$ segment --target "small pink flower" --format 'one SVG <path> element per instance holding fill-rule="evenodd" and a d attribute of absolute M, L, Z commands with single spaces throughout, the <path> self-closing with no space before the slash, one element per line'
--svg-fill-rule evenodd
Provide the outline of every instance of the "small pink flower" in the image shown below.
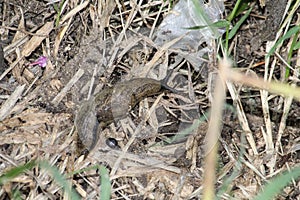
<path fill-rule="evenodd" d="M 30 66 L 34 65 L 38 65 L 42 68 L 45 68 L 47 64 L 47 57 L 46 56 L 43 56 L 39 57 L 36 61 L 29 64 Z"/>

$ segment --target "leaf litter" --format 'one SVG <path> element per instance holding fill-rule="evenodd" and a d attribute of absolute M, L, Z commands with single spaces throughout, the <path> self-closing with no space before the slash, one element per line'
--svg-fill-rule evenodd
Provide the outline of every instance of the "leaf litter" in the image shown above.
<path fill-rule="evenodd" d="M 195 67 L 195 58 L 171 47 L 181 38 L 158 47 L 151 36 L 166 14 L 170 12 L 171 2 L 144 1 L 85 1 L 81 3 L 76 1 L 54 2 L 55 6 L 61 6 L 59 16 L 53 5 L 38 1 L 21 1 L 14 0 L 1 2 L 1 24 L 0 28 L 3 53 L 0 59 L 2 73 L 0 86 L 1 96 L 0 121 L 1 174 L 11 168 L 35 159 L 46 160 L 65 174 L 99 164 L 103 164 L 109 169 L 112 186 L 111 199 L 123 198 L 138 199 L 185 199 L 198 198 L 202 191 L 203 177 L 203 143 L 208 126 L 207 119 L 210 106 L 208 76 L 214 72 L 215 58 L 217 53 L 215 49 L 205 58 L 200 59 L 203 65 Z M 266 136 L 260 94 L 256 88 L 237 87 L 233 84 L 228 86 L 232 100 L 226 102 L 237 107 L 236 111 L 226 110 L 223 119 L 223 126 L 219 151 L 219 168 L 216 175 L 216 188 L 220 188 L 222 184 L 233 172 L 237 163 L 241 163 L 241 168 L 235 178 L 228 186 L 232 192 L 222 194 L 223 199 L 229 194 L 236 198 L 251 198 L 258 192 L 261 186 L 272 174 L 294 166 L 299 160 L 299 126 L 298 119 L 299 103 L 294 101 L 290 104 L 289 114 L 285 113 L 285 119 L 279 124 L 280 115 L 283 111 L 283 97 L 276 95 L 268 96 L 270 121 L 268 128 L 274 138 L 280 126 L 280 142 L 275 150 L 281 149 L 272 164 L 266 147 L 272 140 Z M 167 83 L 183 93 L 175 94 L 167 94 L 147 98 L 131 111 L 129 116 L 113 123 L 102 132 L 96 148 L 85 158 L 77 153 L 77 136 L 73 126 L 73 122 L 80 102 L 88 98 L 90 92 L 95 93 L 106 87 L 133 77 L 146 77 L 162 79 L 170 68 L 173 72 Z M 46 174 L 36 168 L 12 181 L 0 190 L 1 200 L 11 196 L 17 187 L 23 198 L 55 199 L 64 197 L 64 191 Z M 98 170 L 86 170 L 67 178 L 83 198 L 94 199 L 100 196 L 98 189 L 100 184 Z M 249 30 L 246 25 L 238 35 L 242 37 L 237 42 L 235 60 L 241 67 L 250 66 L 249 54 L 254 55 L 253 61 L 262 61 L 260 52 L 265 46 L 258 44 L 259 48 L 249 49 Z M 285 189 L 278 199 L 283 199 L 287 197 L 296 198 L 296 182 Z M 29 65 L 42 57 L 48 57 L 46 69 Z M 119 148 L 113 149 L 107 146 L 106 138 L 116 138 Z M 250 144 L 244 142 L 241 136 L 243 132 L 254 138 Z M 165 143 L 177 133 L 182 133 L 182 137 L 171 144 Z M 263 70 L 256 68 L 249 68 L 253 73 L 261 75 Z M 194 120 L 200 117 L 204 118 L 198 126 Z M 260 9 L 257 4 L 253 11 L 260 15 Z M 247 23 L 255 21 L 257 15 L 253 15 Z M 224 7 L 227 12 L 233 7 L 229 4 Z M 244 159 L 239 159 L 244 150 Z M 185 133 L 188 127 L 195 127 Z M 60 17 L 59 24 L 54 23 Z M 287 126 L 282 128 L 282 122 Z"/>

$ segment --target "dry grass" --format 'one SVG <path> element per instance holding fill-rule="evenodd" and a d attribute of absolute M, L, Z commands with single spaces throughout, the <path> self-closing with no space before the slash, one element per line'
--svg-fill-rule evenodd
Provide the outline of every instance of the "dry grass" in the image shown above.
<path fill-rule="evenodd" d="M 164 16 L 169 12 L 172 5 L 169 1 L 80 1 L 72 0 L 46 4 L 44 1 L 26 0 L 4 0 L 0 5 L 0 43 L 4 50 L 0 54 L 0 175 L 4 175 L 10 169 L 35 160 L 45 161 L 56 167 L 83 199 L 97 199 L 101 195 L 99 168 L 94 166 L 104 165 L 109 171 L 112 199 L 199 199 L 203 197 L 210 199 L 217 194 L 220 199 L 251 199 L 259 192 L 267 181 L 281 172 L 295 167 L 299 161 L 299 146 L 300 132 L 299 119 L 298 64 L 299 50 L 288 60 L 285 51 L 291 48 L 293 37 L 278 46 L 275 54 L 268 57 L 260 56 L 266 54 L 274 44 L 270 42 L 260 44 L 258 49 L 250 50 L 246 42 L 252 27 L 259 28 L 253 21 L 265 18 L 260 12 L 258 5 L 254 6 L 253 15 L 230 42 L 230 51 L 239 69 L 232 69 L 229 64 L 220 62 L 219 67 L 217 58 L 221 51 L 218 43 L 205 61 L 199 72 L 183 58 L 178 57 L 178 50 L 174 50 L 171 46 L 182 38 L 177 38 L 159 47 L 153 42 L 153 35 Z M 85 157 L 77 153 L 77 133 L 74 127 L 74 119 L 80 103 L 91 95 L 120 81 L 128 80 L 134 77 L 147 77 L 157 79 L 163 79 L 171 69 L 171 73 L 167 84 L 180 92 L 168 93 L 146 98 L 125 118 L 112 123 L 102 131 L 96 147 Z M 69 199 L 69 195 L 45 167 L 35 165 L 1 186 L 0 191 L 0 199 L 18 198 L 25 199 Z M 276 197 L 282 199 L 299 199 L 299 181 L 295 180 Z M 282 28 L 277 31 L 275 42 L 292 23 L 299 24 L 295 14 L 297 8 L 292 8 L 289 15 L 284 15 Z M 48 61 L 45 69 L 29 65 L 42 55 L 46 56 Z M 291 69 L 289 84 L 282 85 L 286 62 Z M 115 138 L 120 148 L 111 149 L 106 143 L 106 138 Z M 229 1 L 226 5 L 226 14 L 233 8 Z"/>

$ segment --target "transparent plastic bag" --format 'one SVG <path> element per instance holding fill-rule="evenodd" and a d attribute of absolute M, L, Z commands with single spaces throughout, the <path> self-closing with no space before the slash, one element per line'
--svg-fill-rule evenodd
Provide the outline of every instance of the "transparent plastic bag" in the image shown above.
<path fill-rule="evenodd" d="M 180 0 L 174 7 L 171 12 L 167 15 L 158 28 L 156 35 L 155 43 L 158 45 L 162 45 L 167 42 L 179 37 L 183 36 L 184 37 L 170 48 L 176 49 L 180 49 L 182 51 L 181 55 L 191 63 L 196 70 L 200 70 L 199 69 L 202 63 L 201 57 L 206 53 L 211 51 L 211 41 L 215 39 L 221 35 L 224 31 L 213 26 L 210 25 L 220 19 L 220 15 L 224 12 L 224 5 L 223 1 L 216 0 L 212 0 L 205 4 L 203 0 Z M 195 29 L 191 30 L 190 28 L 198 26 L 208 26 L 200 29 Z M 206 47 L 203 48 L 202 49 L 201 45 Z M 202 45 L 204 43 L 207 45 Z"/>

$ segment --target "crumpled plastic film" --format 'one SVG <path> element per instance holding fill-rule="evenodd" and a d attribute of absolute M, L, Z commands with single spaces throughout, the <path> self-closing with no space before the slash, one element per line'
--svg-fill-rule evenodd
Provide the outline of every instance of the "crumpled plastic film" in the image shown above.
<path fill-rule="evenodd" d="M 202 64 L 202 60 L 201 57 L 206 53 L 212 52 L 211 41 L 215 39 L 221 35 L 224 31 L 215 27 L 209 26 L 208 27 L 195 30 L 187 29 L 193 27 L 210 25 L 220 19 L 220 15 L 224 12 L 224 2 L 217 0 L 210 0 L 207 4 L 202 0 L 180 0 L 174 7 L 170 13 L 164 19 L 158 28 L 156 34 L 155 43 L 160 46 L 174 39 L 185 35 L 182 39 L 171 47 L 173 49 L 178 49 L 182 51 L 181 56 L 182 56 L 191 63 L 197 72 Z M 205 12 L 206 15 L 199 14 L 199 9 Z M 204 43 L 206 44 L 204 48 L 200 47 Z"/>

